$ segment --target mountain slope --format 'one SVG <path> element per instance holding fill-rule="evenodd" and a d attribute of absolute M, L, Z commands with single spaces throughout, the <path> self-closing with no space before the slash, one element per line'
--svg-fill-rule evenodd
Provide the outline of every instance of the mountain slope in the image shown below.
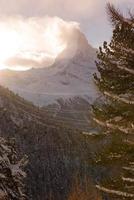
<path fill-rule="evenodd" d="M 92 153 L 89 153 L 90 145 L 86 143 L 85 137 L 79 133 L 66 128 L 61 127 L 56 124 L 51 125 L 48 118 L 44 112 L 35 107 L 31 104 L 25 101 L 21 98 L 15 95 L 10 91 L 0 86 L 0 136 L 6 137 L 14 137 L 16 141 L 20 157 L 25 154 L 27 154 L 29 158 L 29 164 L 27 168 L 27 172 L 28 176 L 26 184 L 27 186 L 27 192 L 30 199 L 35 200 L 40 200 L 49 199 L 58 200 L 71 199 L 73 194 L 75 193 L 77 199 L 80 191 L 84 196 L 84 200 L 98 200 L 98 196 L 92 184 L 91 173 Z M 76 190 L 78 193 L 77 195 Z"/>
<path fill-rule="evenodd" d="M 88 44 L 88 42 L 84 35 L 78 30 L 76 30 L 73 35 L 72 38 L 68 41 L 67 48 L 56 58 L 55 62 L 51 67 L 38 69 L 32 69 L 28 71 L 22 72 L 15 72 L 6 70 L 0 71 L 0 84 L 4 85 L 20 95 L 26 99 L 31 101 L 38 105 L 42 106 L 51 104 L 57 102 L 57 99 L 61 98 L 65 100 L 78 96 L 83 98 L 90 102 L 91 102 L 96 98 L 97 94 L 96 88 L 94 84 L 92 79 L 92 75 L 96 70 L 94 61 L 96 57 L 96 50 Z"/>

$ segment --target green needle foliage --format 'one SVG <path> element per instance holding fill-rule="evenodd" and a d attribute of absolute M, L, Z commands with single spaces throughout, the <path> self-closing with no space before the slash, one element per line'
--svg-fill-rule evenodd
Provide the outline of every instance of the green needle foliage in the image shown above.
<path fill-rule="evenodd" d="M 95 83 L 104 96 L 97 102 L 93 105 L 93 110 L 94 120 L 98 125 L 98 129 L 100 132 L 105 134 L 105 138 L 111 136 L 111 141 L 106 148 L 102 148 L 102 150 L 98 156 L 100 161 L 98 164 L 102 165 L 105 169 L 111 172 L 110 176 L 106 178 L 102 178 L 98 184 L 97 182 L 97 188 L 103 192 L 104 198 L 107 197 L 111 200 L 112 199 L 134 199 L 134 15 L 129 12 L 127 18 L 122 15 L 113 5 L 108 4 L 107 9 L 113 28 L 113 35 L 110 43 L 104 42 L 103 47 L 99 48 L 98 56 L 98 60 L 96 62 L 97 68 L 99 73 L 94 74 Z"/>

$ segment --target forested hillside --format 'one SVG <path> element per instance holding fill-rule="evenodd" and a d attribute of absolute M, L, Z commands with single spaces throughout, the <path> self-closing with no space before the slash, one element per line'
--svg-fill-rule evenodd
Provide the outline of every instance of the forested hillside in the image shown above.
<path fill-rule="evenodd" d="M 24 156 L 22 159 L 18 160 L 18 156 L 17 156 L 15 144 L 13 138 L 11 141 L 11 139 L 6 141 L 5 139 L 1 138 L 0 139 L 0 199 L 3 200 L 9 200 L 13 199 L 20 200 L 26 200 L 27 198 L 27 196 L 25 194 L 25 189 L 24 180 L 26 177 L 26 172 L 25 174 L 24 169 L 26 166 L 28 161 L 27 156 Z"/>
<path fill-rule="evenodd" d="M 35 107 L 31 104 L 27 102 L 7 89 L 0 87 L 0 135 L 5 138 L 10 138 L 14 137 L 17 145 L 18 154 L 21 158 L 25 153 L 28 157 L 29 162 L 26 168 L 27 175 L 26 184 L 27 194 L 30 199 L 34 200 L 54 199 L 52 200 L 74 199 L 78 199 L 80 195 L 82 200 L 94 200 L 92 199 L 98 200 L 98 195 L 93 184 L 92 168 L 91 165 L 93 161 L 93 156 L 91 152 L 92 146 L 88 145 L 85 136 L 78 132 L 56 124 L 51 125 L 47 117 L 44 112 L 39 111 L 39 109 Z"/>

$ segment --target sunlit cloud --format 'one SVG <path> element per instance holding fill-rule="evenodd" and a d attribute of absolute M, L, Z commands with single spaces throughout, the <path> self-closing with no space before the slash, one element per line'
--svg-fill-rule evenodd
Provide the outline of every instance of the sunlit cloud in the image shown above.
<path fill-rule="evenodd" d="M 95 47 L 97 47 L 102 44 L 104 40 L 110 40 L 112 32 L 110 24 L 106 12 L 106 3 L 109 2 L 113 3 L 117 7 L 119 7 L 124 13 L 128 13 L 128 9 L 134 10 L 134 5 L 133 0 L 78 0 L 70 0 L 66 1 L 60 0 L 17 0 L 0 0 L 0 68 L 5 68 L 8 64 L 8 67 L 13 68 L 14 66 L 19 69 L 20 65 L 27 68 L 31 68 L 31 66 L 38 67 L 47 66 L 51 64 L 54 60 L 57 55 L 66 47 L 67 43 L 67 38 L 72 37 L 72 31 L 80 26 L 81 31 L 85 34 L 91 44 Z M 18 16 L 20 17 L 13 17 Z"/>
<path fill-rule="evenodd" d="M 55 59 L 67 46 L 70 38 L 75 29 L 79 29 L 79 24 L 75 22 L 69 22 L 65 21 L 60 18 L 56 17 L 38 17 L 26 18 L 17 16 L 15 17 L 1 17 L 0 24 L 0 62 L 1 68 L 19 69 L 27 69 L 33 67 L 43 67 L 48 66 L 53 63 Z"/>
<path fill-rule="evenodd" d="M 53 16 L 51 15 L 62 17 L 74 17 L 79 17 L 93 15 L 97 15 L 98 13 L 97 11 L 101 12 L 103 6 L 104 8 L 107 2 L 109 2 L 113 3 L 118 6 L 119 5 L 132 6 L 133 2 L 133 0 L 85 0 L 70 0 L 66 1 L 62 0 L 37 0 L 39 1 L 33 0 L 18 0 L 20 1 L 12 0 L 0 0 L 0 13 L 2 14 L 6 14 L 10 15 L 15 14 L 19 14 L 27 16 L 38 16 L 43 15 L 43 16 L 47 14 Z"/>

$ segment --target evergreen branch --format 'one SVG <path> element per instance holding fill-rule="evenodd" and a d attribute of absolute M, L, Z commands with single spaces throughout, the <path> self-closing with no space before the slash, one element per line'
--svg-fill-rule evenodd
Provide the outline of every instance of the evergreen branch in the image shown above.
<path fill-rule="evenodd" d="M 124 197 L 129 198 L 133 198 L 134 196 L 134 194 L 129 193 L 116 190 L 109 189 L 105 187 L 98 185 L 96 185 L 96 188 L 103 192 L 110 194 L 111 194 Z"/>
<path fill-rule="evenodd" d="M 134 70 L 132 69 L 127 68 L 129 67 L 121 66 L 119 61 L 114 61 L 110 60 L 110 63 L 116 65 L 117 68 L 123 70 L 127 71 L 128 72 L 133 75 L 134 75 Z M 134 53 L 134 52 L 133 51 L 133 53 Z"/>
<path fill-rule="evenodd" d="M 134 186 L 129 186 L 131 185 L 127 186 L 129 185 L 125 185 L 125 188 L 128 189 L 134 189 Z"/>
<path fill-rule="evenodd" d="M 134 163 L 134 162 L 130 162 L 130 166 L 131 164 L 133 167 Z"/>
<path fill-rule="evenodd" d="M 133 75 L 134 75 L 134 70 L 133 69 L 129 69 L 129 68 L 118 65 L 117 64 L 117 68 L 122 69 L 120 70 L 124 70 L 128 72 Z"/>
<path fill-rule="evenodd" d="M 112 94 L 106 91 L 104 91 L 104 95 L 105 95 L 115 100 L 118 100 L 126 104 L 129 104 L 134 105 L 134 101 L 131 101 L 126 99 L 122 97 L 117 96 L 119 95 Z"/>
<path fill-rule="evenodd" d="M 121 47 L 121 51 L 122 50 L 126 52 L 127 53 L 129 53 L 134 54 L 134 50 L 130 48 Z M 118 48 L 120 48 L 120 47 L 121 46 L 117 45 Z"/>
<path fill-rule="evenodd" d="M 134 167 L 123 167 L 124 170 L 134 172 Z"/>
<path fill-rule="evenodd" d="M 122 180 L 126 182 L 134 183 L 134 178 L 128 178 L 122 177 Z"/>
<path fill-rule="evenodd" d="M 125 140 L 124 142 L 128 144 L 133 146 L 134 144 L 134 142 L 133 142 L 129 140 Z"/>
<path fill-rule="evenodd" d="M 107 10 L 108 16 L 109 16 L 111 21 L 114 26 L 118 24 L 119 23 L 123 23 L 121 24 L 125 23 L 133 27 L 134 27 L 134 18 L 130 14 L 129 12 L 130 18 L 130 19 L 124 17 L 123 14 L 121 14 L 120 10 L 115 8 L 112 4 L 108 3 L 107 6 Z"/>
<path fill-rule="evenodd" d="M 133 129 L 125 128 L 118 125 L 115 125 L 111 123 L 106 122 L 108 121 L 104 122 L 96 118 L 93 118 L 94 121 L 98 124 L 103 127 L 108 128 L 115 130 L 118 130 L 126 134 L 133 134 Z"/>
<path fill-rule="evenodd" d="M 119 10 L 114 7 L 111 3 L 108 3 L 107 6 L 107 13 L 110 18 L 111 21 L 113 25 L 115 25 L 119 22 L 122 22 L 124 19 L 123 15 L 121 14 Z"/>

